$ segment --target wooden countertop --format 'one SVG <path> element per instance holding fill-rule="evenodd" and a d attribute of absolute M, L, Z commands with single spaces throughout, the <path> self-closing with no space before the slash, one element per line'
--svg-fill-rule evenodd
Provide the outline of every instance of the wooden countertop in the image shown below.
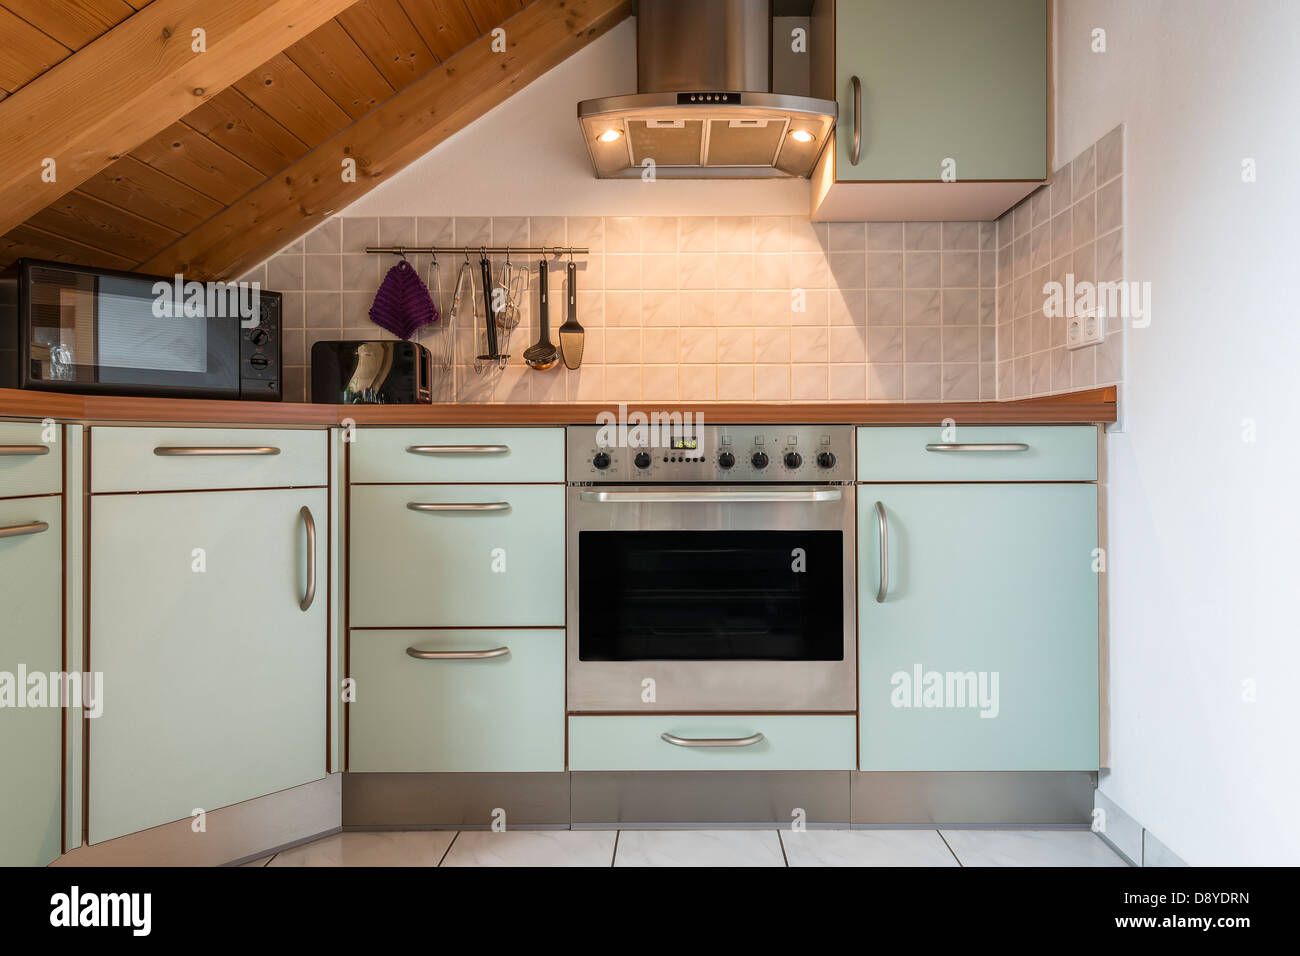
<path fill-rule="evenodd" d="M 53 419 L 65 421 L 334 427 L 347 418 L 361 425 L 548 425 L 596 423 L 598 413 L 618 410 L 612 403 L 550 404 L 506 404 L 466 403 L 423 405 L 330 405 L 72 395 L 53 392 L 0 389 L 0 419 Z M 628 412 L 692 412 L 708 423 L 748 423 L 937 424 L 948 417 L 960 424 L 1107 423 L 1116 421 L 1117 389 L 1113 387 L 1009 402 L 693 403 L 628 403 Z"/>

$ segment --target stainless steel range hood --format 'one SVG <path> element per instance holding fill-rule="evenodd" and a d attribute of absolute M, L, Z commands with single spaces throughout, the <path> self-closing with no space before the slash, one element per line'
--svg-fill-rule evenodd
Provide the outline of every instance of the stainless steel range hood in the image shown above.
<path fill-rule="evenodd" d="M 637 16 L 638 94 L 584 100 L 577 105 L 579 121 L 597 178 L 640 178 L 651 163 L 657 179 L 785 178 L 809 176 L 832 132 L 838 109 L 834 101 L 771 92 L 772 0 L 640 0 Z"/>

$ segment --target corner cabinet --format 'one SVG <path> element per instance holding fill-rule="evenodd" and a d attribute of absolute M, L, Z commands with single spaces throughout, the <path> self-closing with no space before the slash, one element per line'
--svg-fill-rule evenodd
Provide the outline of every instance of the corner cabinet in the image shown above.
<path fill-rule="evenodd" d="M 1032 428 L 961 428 L 958 440 L 944 440 L 936 428 L 861 429 L 859 435 L 859 474 L 888 480 L 858 485 L 860 768 L 865 771 L 1044 771 L 1097 770 L 1099 758 L 1098 576 L 1093 569 L 1099 540 L 1094 427 L 1036 427 Z"/>
<path fill-rule="evenodd" d="M 825 150 L 813 176 L 811 217 L 815 220 L 987 220 L 995 218 L 1049 178 L 1049 51 L 1051 46 L 1049 0 L 820 0 L 814 5 L 812 43 L 814 94 L 837 101 L 839 114 L 833 143 Z"/>
<path fill-rule="evenodd" d="M 329 649 L 329 545 L 328 438 L 326 432 L 188 428 L 92 428 L 88 642 L 91 671 L 103 672 L 103 714 L 88 721 L 88 830 L 91 844 L 315 780 L 326 775 L 327 664 Z"/>

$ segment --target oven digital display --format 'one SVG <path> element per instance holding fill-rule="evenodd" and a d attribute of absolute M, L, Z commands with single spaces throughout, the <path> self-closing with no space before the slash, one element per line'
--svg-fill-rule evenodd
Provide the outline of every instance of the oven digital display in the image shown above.
<path fill-rule="evenodd" d="M 671 440 L 671 448 L 674 450 L 698 450 L 698 439 L 694 438 L 675 438 Z"/>

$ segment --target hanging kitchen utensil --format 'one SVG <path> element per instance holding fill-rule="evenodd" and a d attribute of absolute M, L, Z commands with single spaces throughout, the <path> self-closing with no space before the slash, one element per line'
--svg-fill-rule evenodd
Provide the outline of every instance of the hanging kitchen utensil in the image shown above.
<path fill-rule="evenodd" d="M 567 312 L 565 321 L 558 330 L 559 347 L 565 366 L 571 370 L 576 370 L 581 365 L 585 340 L 585 332 L 576 315 L 576 266 L 570 253 L 567 269 Z"/>
<path fill-rule="evenodd" d="M 443 367 L 448 370 L 454 357 L 454 343 L 450 337 L 451 327 L 461 327 L 467 309 L 469 321 L 468 326 L 472 333 L 476 321 L 477 309 L 474 286 L 473 269 L 468 253 L 466 251 L 463 265 L 459 268 L 454 291 L 452 308 L 448 323 L 448 340 L 445 344 L 448 362 Z M 482 371 L 476 362 L 475 371 Z"/>
<path fill-rule="evenodd" d="M 379 288 L 369 313 L 372 322 L 405 340 L 409 340 L 414 332 L 421 327 L 437 321 L 439 316 L 425 284 L 403 254 L 399 262 L 389 270 Z"/>
<path fill-rule="evenodd" d="M 497 320 L 499 347 L 502 353 L 509 354 L 511 335 L 520 322 L 520 303 L 527 271 L 514 265 L 511 259 L 509 247 L 506 247 L 505 260 L 500 273 L 499 284 L 493 291 L 495 305 L 499 306 L 497 313 Z"/>
<path fill-rule="evenodd" d="M 428 344 L 431 355 L 431 361 L 434 367 L 447 372 L 452 368 L 454 357 L 452 326 L 456 308 L 454 299 L 450 310 L 442 310 L 440 267 L 436 253 L 432 255 L 428 273 L 428 287 L 434 298 L 435 310 L 440 314 L 438 334 Z"/>
<path fill-rule="evenodd" d="M 501 354 L 498 343 L 496 310 L 492 290 L 492 273 L 491 262 L 485 249 L 481 249 L 480 267 L 484 294 L 484 316 L 486 347 L 486 353 L 478 356 L 478 361 L 484 369 L 493 364 L 503 367 L 508 356 Z M 482 370 L 477 363 L 476 370 Z"/>
<path fill-rule="evenodd" d="M 546 259 L 542 257 L 539 268 L 539 337 L 537 343 L 527 349 L 523 354 L 524 360 L 529 367 L 536 370 L 545 370 L 555 366 L 557 359 L 557 352 L 549 337 L 548 267 Z"/>

